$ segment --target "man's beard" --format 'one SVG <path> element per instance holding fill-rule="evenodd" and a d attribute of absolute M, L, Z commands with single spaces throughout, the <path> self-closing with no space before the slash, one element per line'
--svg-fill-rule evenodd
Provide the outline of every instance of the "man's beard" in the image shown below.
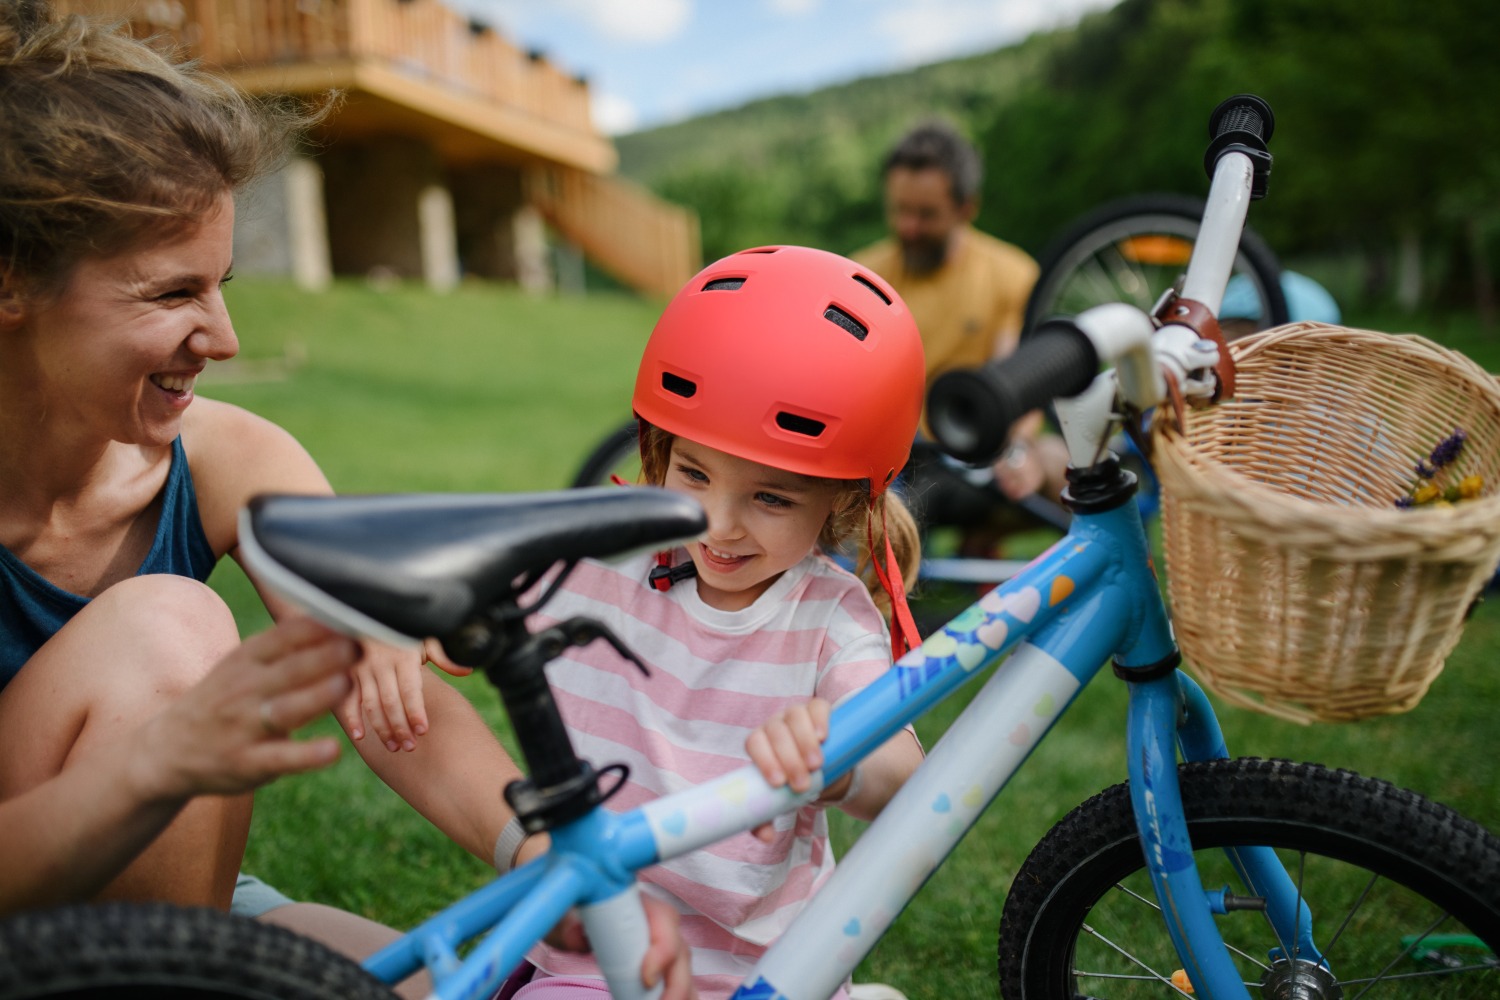
<path fill-rule="evenodd" d="M 925 275 L 933 273 L 945 263 L 948 253 L 948 240 L 919 239 L 900 242 L 905 272 L 914 275 Z"/>

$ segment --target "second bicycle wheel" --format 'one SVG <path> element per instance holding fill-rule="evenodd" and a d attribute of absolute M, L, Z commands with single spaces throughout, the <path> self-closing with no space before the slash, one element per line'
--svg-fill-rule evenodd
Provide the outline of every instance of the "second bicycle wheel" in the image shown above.
<path fill-rule="evenodd" d="M 1040 321 L 1054 315 L 1075 315 L 1093 306 L 1111 302 L 1127 302 L 1149 312 L 1166 289 L 1174 285 L 1185 271 L 1200 225 L 1204 204 L 1201 199 L 1171 194 L 1147 194 L 1110 201 L 1074 221 L 1047 248 L 1040 259 L 1040 275 L 1028 301 L 1025 330 L 1029 332 Z M 1248 225 L 1243 233 L 1230 280 L 1236 298 L 1248 304 L 1235 319 L 1244 320 L 1244 333 L 1285 323 L 1289 319 L 1276 256 Z"/>
<path fill-rule="evenodd" d="M 608 434 L 585 459 L 570 485 L 575 488 L 612 485 L 614 475 L 632 485 L 638 481 L 641 467 L 638 440 L 638 424 L 633 419 Z"/>
<path fill-rule="evenodd" d="M 1250 996 L 1308 1000 L 1416 998 L 1447 1000 L 1500 996 L 1500 971 L 1492 952 L 1500 938 L 1500 840 L 1445 807 L 1381 781 L 1309 764 L 1244 759 L 1187 765 L 1179 770 L 1192 847 L 1205 890 L 1224 887 L 1246 894 L 1221 847 L 1259 845 L 1274 848 L 1314 916 L 1314 938 L 1332 974 L 1299 963 L 1296 975 L 1263 912 L 1242 909 L 1217 918 L 1217 925 L 1235 957 Z M 1004 909 L 998 946 L 1001 993 L 1008 1000 L 1180 997 L 1169 981 L 1181 964 L 1166 931 L 1148 880 L 1126 785 L 1117 785 L 1076 808 L 1042 839 L 1019 871 Z"/>

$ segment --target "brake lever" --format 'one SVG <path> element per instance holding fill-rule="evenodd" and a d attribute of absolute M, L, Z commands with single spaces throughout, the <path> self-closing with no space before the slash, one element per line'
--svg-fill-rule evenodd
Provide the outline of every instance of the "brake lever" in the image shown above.
<path fill-rule="evenodd" d="M 623 658 L 636 666 L 643 676 L 650 677 L 650 672 L 642 660 L 635 654 L 603 623 L 586 617 L 575 617 L 559 623 L 547 631 L 556 632 L 566 646 L 584 647 L 596 639 L 602 638 Z M 556 652 L 561 652 L 561 645 Z"/>

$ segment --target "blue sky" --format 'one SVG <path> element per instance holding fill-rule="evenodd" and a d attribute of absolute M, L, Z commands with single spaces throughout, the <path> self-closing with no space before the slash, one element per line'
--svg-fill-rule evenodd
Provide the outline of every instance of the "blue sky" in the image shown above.
<path fill-rule="evenodd" d="M 524 47 L 540 49 L 558 65 L 589 80 L 596 124 L 608 133 L 618 134 L 662 124 L 776 94 L 802 92 L 864 76 L 877 75 L 996 48 L 1021 40 L 1032 32 L 1076 21 L 1084 11 L 1111 6 L 1118 0 L 448 0 L 453 6 L 493 25 Z"/>

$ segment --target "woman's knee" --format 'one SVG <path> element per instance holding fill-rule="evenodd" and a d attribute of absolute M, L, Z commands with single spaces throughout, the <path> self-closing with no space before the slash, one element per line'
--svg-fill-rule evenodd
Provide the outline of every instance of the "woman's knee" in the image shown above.
<path fill-rule="evenodd" d="M 78 627 L 80 635 L 69 636 L 70 644 L 81 656 L 97 661 L 107 656 L 122 680 L 138 685 L 147 680 L 158 694 L 179 694 L 196 683 L 239 642 L 237 626 L 226 604 L 210 587 L 191 578 L 167 575 L 147 575 L 120 582 L 95 598 L 67 628 Z"/>

